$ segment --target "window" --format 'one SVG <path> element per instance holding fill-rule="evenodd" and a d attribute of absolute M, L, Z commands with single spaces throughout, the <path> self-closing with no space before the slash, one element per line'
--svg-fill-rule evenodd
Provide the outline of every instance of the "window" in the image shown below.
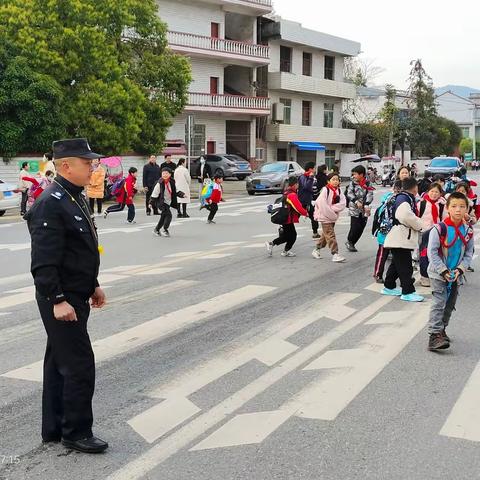
<path fill-rule="evenodd" d="M 288 47 L 282 46 L 280 48 L 280 71 L 282 72 L 286 72 L 290 73 L 291 71 L 291 67 L 292 49 Z"/>
<path fill-rule="evenodd" d="M 195 124 L 193 129 L 192 148 L 192 156 L 202 156 L 205 152 L 206 130 L 206 126 L 201 124 Z"/>
<path fill-rule="evenodd" d="M 336 152 L 335 150 L 326 150 L 325 153 L 325 163 L 330 170 L 334 165 L 335 160 Z"/>
<path fill-rule="evenodd" d="M 310 101 L 302 101 L 302 125 L 305 126 L 310 126 L 311 124 L 311 110 L 312 102 Z"/>
<path fill-rule="evenodd" d="M 303 52 L 303 75 L 306 76 L 312 76 L 312 55 L 311 53 Z"/>
<path fill-rule="evenodd" d="M 280 104 L 281 102 L 284 106 L 284 124 L 289 125 L 291 124 L 291 113 L 292 103 L 291 99 L 280 98 Z"/>
<path fill-rule="evenodd" d="M 330 80 L 334 80 L 335 74 L 335 57 L 329 56 L 325 56 L 324 63 L 324 78 Z"/>
<path fill-rule="evenodd" d="M 462 127 L 462 132 L 463 138 L 469 138 L 470 134 L 470 127 Z"/>
<path fill-rule="evenodd" d="M 324 106 L 324 127 L 327 128 L 333 128 L 334 118 L 334 104 L 329 103 L 325 103 Z"/>
<path fill-rule="evenodd" d="M 279 163 L 269 163 L 261 167 L 260 172 L 263 173 L 278 173 L 285 172 L 287 168 L 287 164 Z M 285 158 L 286 156 L 286 149 L 278 149 L 277 154 L 277 161 L 286 161 L 284 160 L 280 160 L 280 157 L 284 158 L 283 157 L 283 152 L 285 152 Z"/>
<path fill-rule="evenodd" d="M 277 161 L 281 161 L 283 162 L 287 160 L 287 149 L 283 148 L 279 148 L 278 150 L 277 148 Z M 285 165 L 279 170 L 274 170 L 277 171 L 284 171 L 286 170 L 286 166 Z M 263 172 L 263 168 L 262 166 L 262 170 Z"/>
<path fill-rule="evenodd" d="M 256 159 L 259 160 L 264 160 L 264 148 L 256 148 Z"/>

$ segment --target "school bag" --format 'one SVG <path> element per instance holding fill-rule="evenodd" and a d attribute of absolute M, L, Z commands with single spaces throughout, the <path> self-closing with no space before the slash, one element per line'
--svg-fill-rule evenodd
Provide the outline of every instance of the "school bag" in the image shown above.
<path fill-rule="evenodd" d="M 427 201 L 426 200 L 422 200 L 420 203 L 419 213 L 419 217 L 422 218 L 424 214 L 426 209 L 426 205 Z M 439 218 L 442 219 L 445 206 L 445 204 L 441 203 L 439 205 Z"/>
<path fill-rule="evenodd" d="M 201 194 L 201 199 L 202 205 L 204 205 L 212 195 L 214 186 L 214 182 L 210 179 L 206 179 L 203 186 Z"/>
<path fill-rule="evenodd" d="M 113 183 L 111 190 L 111 192 L 113 196 L 117 196 L 122 190 L 124 188 L 126 179 L 125 178 L 121 178 L 119 179 Z"/>
<path fill-rule="evenodd" d="M 268 210 L 271 216 L 271 223 L 278 225 L 284 225 L 288 220 L 290 212 L 285 196 L 283 196 L 275 200 L 274 204 L 269 206 Z"/>
<path fill-rule="evenodd" d="M 394 208 L 397 195 L 391 195 L 388 199 L 381 204 L 376 210 L 374 214 L 372 229 L 372 235 L 375 236 L 379 233 L 386 235 L 390 232 L 394 225 Z"/>

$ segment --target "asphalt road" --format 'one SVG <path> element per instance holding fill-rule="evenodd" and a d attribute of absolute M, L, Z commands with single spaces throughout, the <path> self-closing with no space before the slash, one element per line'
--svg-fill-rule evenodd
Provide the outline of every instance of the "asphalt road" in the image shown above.
<path fill-rule="evenodd" d="M 470 274 L 461 295 L 449 332 L 453 342 L 450 350 L 440 354 L 428 353 L 426 327 L 430 295 L 427 289 L 418 289 L 428 297 L 424 304 L 409 304 L 379 295 L 371 274 L 376 244 L 367 231 L 356 255 L 340 250 L 347 258 L 346 264 L 332 264 L 328 251 L 320 261 L 310 257 L 313 246 L 308 222 L 301 221 L 295 259 L 281 258 L 279 249 L 268 259 L 263 243 L 275 235 L 275 228 L 269 221 L 265 206 L 276 196 L 230 196 L 220 208 L 216 225 L 206 225 L 204 212 L 191 205 L 191 219 L 174 221 L 169 239 L 152 235 L 154 219 L 139 211 L 136 225 L 125 224 L 126 212 L 97 220 L 104 249 L 100 281 L 106 289 L 110 305 L 91 315 L 90 332 L 97 358 L 97 379 L 94 405 L 96 434 L 111 444 L 106 454 L 91 456 L 65 450 L 61 445 L 40 444 L 41 365 L 46 339 L 33 298 L 29 268 L 29 237 L 24 224 L 10 215 L 0 221 L 0 478 L 9 480 L 136 479 L 169 480 L 222 480 L 479 479 L 480 431 L 480 367 L 478 307 L 479 274 Z M 348 218 L 342 217 L 336 230 L 342 247 L 348 230 Z"/>

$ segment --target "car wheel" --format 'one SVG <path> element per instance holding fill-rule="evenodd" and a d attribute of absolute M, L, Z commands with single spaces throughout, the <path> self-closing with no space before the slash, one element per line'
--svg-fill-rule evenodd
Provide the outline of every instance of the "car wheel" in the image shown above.
<path fill-rule="evenodd" d="M 242 181 L 246 179 L 246 176 L 238 176 L 238 178 L 237 176 L 238 180 Z"/>
<path fill-rule="evenodd" d="M 217 168 L 214 173 L 215 176 L 218 175 L 225 177 L 224 172 L 221 168 Z"/>
<path fill-rule="evenodd" d="M 248 193 L 248 195 L 253 196 L 255 195 L 255 191 L 247 191 Z"/>
<path fill-rule="evenodd" d="M 0 210 L 0 217 L 4 215 L 6 212 L 5 210 Z"/>

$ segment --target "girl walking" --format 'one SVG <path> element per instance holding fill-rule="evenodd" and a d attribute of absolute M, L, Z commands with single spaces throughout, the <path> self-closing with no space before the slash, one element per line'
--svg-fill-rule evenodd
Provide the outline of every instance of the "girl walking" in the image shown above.
<path fill-rule="evenodd" d="M 333 262 L 344 262 L 345 258 L 339 255 L 338 244 L 335 233 L 335 226 L 340 214 L 346 207 L 346 199 L 340 188 L 340 176 L 336 173 L 332 173 L 328 175 L 328 183 L 321 191 L 319 196 L 315 203 L 314 219 L 322 225 L 322 233 L 317 242 L 316 247 L 312 253 L 312 256 L 317 259 L 321 259 L 321 249 L 327 246 L 330 248 Z"/>

